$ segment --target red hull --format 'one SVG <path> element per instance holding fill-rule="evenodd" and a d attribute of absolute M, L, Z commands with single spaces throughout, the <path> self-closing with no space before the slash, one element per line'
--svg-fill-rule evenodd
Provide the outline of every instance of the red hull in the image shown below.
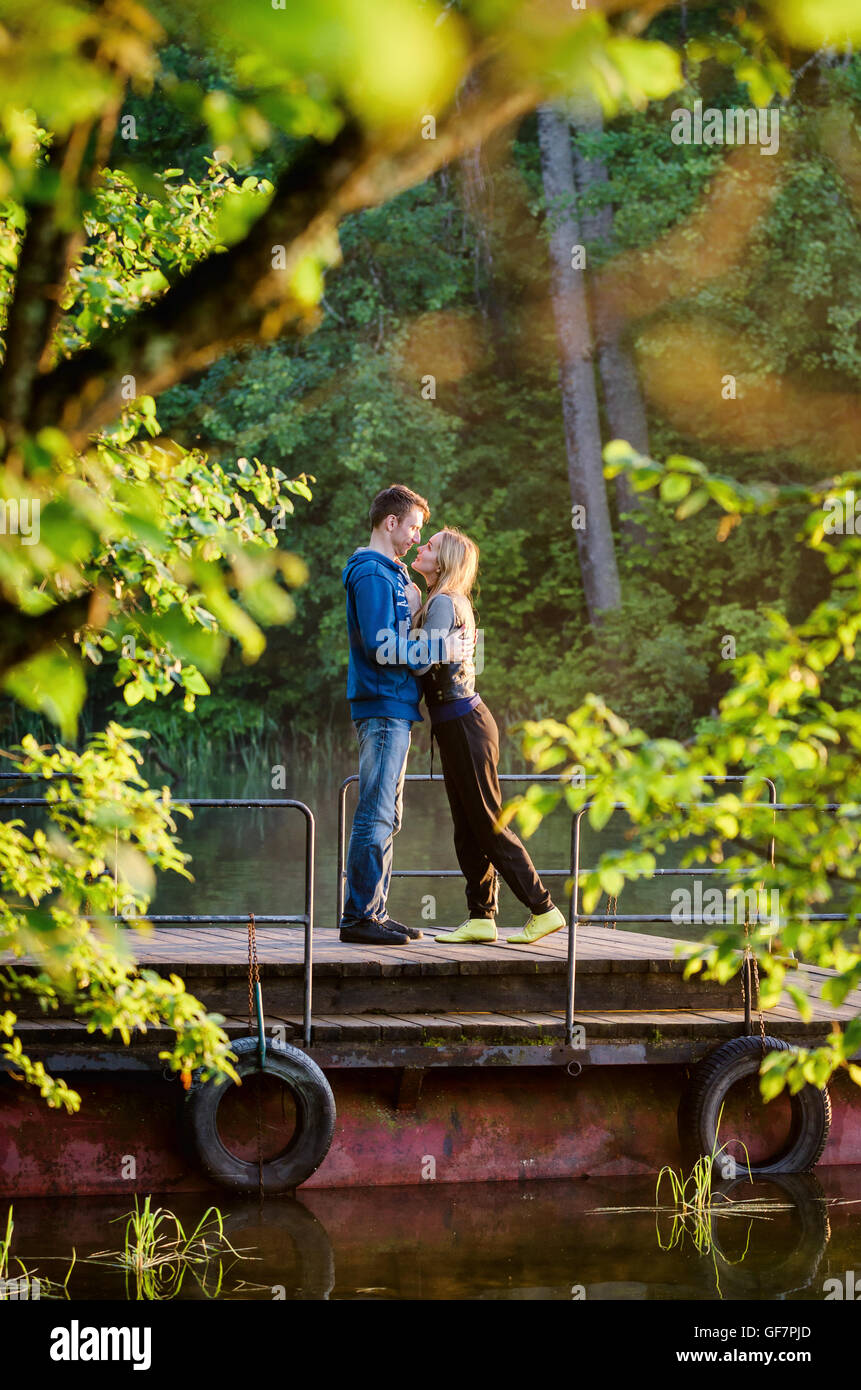
<path fill-rule="evenodd" d="M 397 1077 L 392 1071 L 342 1070 L 329 1073 L 339 1111 L 333 1148 L 306 1188 L 422 1185 L 432 1180 L 449 1183 L 649 1174 L 681 1160 L 676 1129 L 676 1111 L 687 1073 L 683 1066 L 617 1066 L 588 1069 L 576 1080 L 557 1068 L 431 1070 L 414 1109 L 396 1109 Z M 0 1197 L 211 1190 L 192 1152 L 183 1147 L 179 1117 L 183 1097 L 177 1085 L 160 1079 L 115 1074 L 77 1081 L 84 1103 L 76 1116 L 50 1111 L 31 1092 L 8 1082 L 0 1090 Z M 821 1165 L 861 1164 L 861 1090 L 840 1074 L 831 1085 L 834 1121 Z M 786 1120 L 785 1099 L 769 1107 L 758 1127 L 761 1143 L 778 1135 Z M 279 1115 L 264 1114 L 266 1134 L 282 1123 Z M 252 1157 L 254 1147 L 244 1144 L 242 1154 Z M 751 1137 L 751 1155 L 755 1160 L 757 1144 Z"/>

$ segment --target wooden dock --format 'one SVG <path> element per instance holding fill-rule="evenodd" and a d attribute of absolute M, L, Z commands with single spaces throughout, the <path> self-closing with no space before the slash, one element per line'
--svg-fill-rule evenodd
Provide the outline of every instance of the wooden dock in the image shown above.
<path fill-rule="evenodd" d="M 744 1031 L 739 977 L 726 986 L 683 975 L 690 943 L 634 932 L 585 925 L 578 930 L 575 1023 L 582 1029 L 576 1049 L 563 1046 L 567 932 L 559 932 L 535 946 L 436 944 L 431 933 L 401 948 L 374 948 L 341 943 L 335 930 L 317 929 L 314 938 L 312 1055 L 325 1067 L 407 1067 L 558 1065 L 577 1060 L 583 1065 L 693 1062 L 719 1043 Z M 226 926 L 156 927 L 147 935 L 129 931 L 129 945 L 140 964 L 164 974 L 177 973 L 210 1010 L 224 1015 L 230 1036 L 248 1034 L 246 929 Z M 22 1000 L 20 1032 L 32 1054 L 56 1067 L 76 1058 L 83 1068 L 152 1066 L 170 1034 L 151 1029 L 128 1049 L 86 1029 L 68 1010 L 46 1017 Z M 256 928 L 267 1029 L 285 1041 L 302 1045 L 303 932 L 280 927 Z M 767 1032 L 812 1046 L 826 1037 L 834 1022 L 845 1022 L 861 1011 L 861 991 L 855 991 L 839 1010 L 826 1006 L 818 996 L 826 971 L 801 965 L 793 981 L 808 989 L 814 1016 L 806 1023 L 788 998 L 766 1013 Z"/>
<path fill-rule="evenodd" d="M 745 1032 L 739 978 L 726 987 L 684 977 L 685 943 L 635 932 L 584 925 L 578 932 L 574 1047 L 565 1040 L 566 935 L 563 931 L 534 947 L 437 945 L 431 934 L 402 948 L 374 950 L 340 942 L 334 929 L 314 933 L 312 1036 L 308 1054 L 323 1068 L 335 1099 L 337 1119 L 332 1147 L 307 1187 L 422 1186 L 430 1175 L 443 1183 L 656 1173 L 665 1163 L 683 1164 L 676 1118 L 692 1065 L 722 1043 Z M 87 1028 L 72 1012 L 44 1015 L 25 997 L 18 1029 L 26 1054 L 56 1076 L 67 1077 L 82 1099 L 80 1113 L 47 1112 L 37 1094 L 11 1079 L 2 1086 L 4 1159 L 0 1164 L 0 1196 L 124 1193 L 130 1190 L 124 1165 L 135 1156 L 135 1192 L 220 1191 L 206 1176 L 186 1132 L 186 1092 L 158 1055 L 174 1040 L 166 1027 L 135 1034 L 128 1045 Z M 247 940 L 243 926 L 155 926 L 147 937 L 132 933 L 128 944 L 142 966 L 180 975 L 209 1010 L 222 1016 L 230 1038 L 249 1036 Z M 266 1031 L 270 1040 L 303 1047 L 303 930 L 257 926 Z M 765 1015 L 767 1033 L 805 1046 L 824 1041 L 834 1024 L 861 1013 L 861 990 L 832 1010 L 818 998 L 825 972 L 800 965 L 792 981 L 807 984 L 814 1015 L 805 1023 L 789 999 Z M 857 1163 L 861 1154 L 861 1107 L 856 1086 L 840 1071 L 830 1084 L 835 1117 L 823 1164 Z M 733 1102 L 742 1137 L 769 1150 L 791 1123 L 788 1097 L 779 1098 L 762 1118 L 742 1090 Z M 252 1163 L 254 1122 L 248 1096 L 225 1092 L 227 1146 Z M 294 1130 L 296 1110 L 275 1093 L 264 1103 L 262 1129 L 269 1153 L 283 1152 Z"/>

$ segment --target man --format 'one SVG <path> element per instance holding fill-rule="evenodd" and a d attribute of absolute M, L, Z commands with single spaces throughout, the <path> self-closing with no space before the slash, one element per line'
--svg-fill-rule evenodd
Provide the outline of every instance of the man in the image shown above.
<path fill-rule="evenodd" d="M 368 545 L 355 550 L 343 570 L 350 651 L 347 694 L 359 745 L 359 792 L 346 863 L 346 895 L 340 927 L 340 940 L 380 945 L 401 945 L 422 935 L 420 929 L 405 926 L 388 917 L 386 906 L 392 867 L 392 842 L 401 825 L 404 778 L 413 722 L 421 722 L 420 685 L 414 672 L 427 668 L 427 648 L 409 637 L 411 619 L 421 604 L 421 592 L 411 580 L 402 558 L 421 538 L 421 528 L 430 515 L 427 501 L 406 486 L 396 485 L 379 492 L 370 507 L 371 535 Z M 461 631 L 446 637 L 446 659 L 462 661 L 467 640 Z"/>

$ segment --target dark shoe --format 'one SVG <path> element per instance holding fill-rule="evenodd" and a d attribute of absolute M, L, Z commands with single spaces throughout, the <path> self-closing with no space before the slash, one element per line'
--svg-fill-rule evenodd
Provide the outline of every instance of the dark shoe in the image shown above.
<path fill-rule="evenodd" d="M 387 917 L 382 925 L 399 932 L 405 933 L 410 939 L 422 939 L 423 933 L 421 929 L 405 925 Z"/>
<path fill-rule="evenodd" d="M 342 942 L 379 945 L 404 945 L 411 939 L 405 931 L 395 930 L 386 925 L 366 920 L 345 926 L 341 926 L 339 936 Z"/>

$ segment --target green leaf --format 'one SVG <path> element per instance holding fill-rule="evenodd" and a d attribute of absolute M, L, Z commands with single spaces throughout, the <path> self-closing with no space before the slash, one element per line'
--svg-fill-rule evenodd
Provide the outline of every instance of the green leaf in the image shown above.
<path fill-rule="evenodd" d="M 599 868 L 599 877 L 601 886 L 608 895 L 613 896 L 618 896 L 624 886 L 625 880 L 624 876 L 617 868 L 611 867 Z"/>
<path fill-rule="evenodd" d="M 58 726 L 64 738 L 74 738 L 79 714 L 86 696 L 86 682 L 79 659 L 61 647 L 54 647 L 35 656 L 13 668 L 4 676 L 3 689 L 27 708 L 39 712 Z"/>
<path fill-rule="evenodd" d="M 729 483 L 721 479 L 711 477 L 706 480 L 706 487 L 710 496 L 727 512 L 734 513 L 739 510 L 739 494 Z"/>
<path fill-rule="evenodd" d="M 673 503 L 687 496 L 691 488 L 691 477 L 679 474 L 668 474 L 663 479 L 660 485 L 660 496 L 663 501 Z"/>
<path fill-rule="evenodd" d="M 680 57 L 679 53 L 662 42 L 622 36 L 611 36 L 606 42 L 607 55 L 622 75 L 625 85 L 625 93 L 634 106 L 644 106 L 649 99 L 662 99 L 683 85 Z"/>
<path fill-rule="evenodd" d="M 608 792 L 601 792 L 589 807 L 588 812 L 589 823 L 596 830 L 602 829 L 614 812 L 614 797 Z"/>
<path fill-rule="evenodd" d="M 133 707 L 140 703 L 144 697 L 146 692 L 144 685 L 138 678 L 125 684 L 123 688 L 123 697 L 126 704 Z"/>
<path fill-rule="evenodd" d="M 196 695 L 205 695 L 210 693 L 210 687 L 201 673 L 194 666 L 184 667 L 181 673 L 182 684 L 186 690 Z"/>
<path fill-rule="evenodd" d="M 321 265 L 316 255 L 310 252 L 298 262 L 290 279 L 290 288 L 297 300 L 304 306 L 311 307 L 318 304 L 324 293 L 325 285 Z"/>
<path fill-rule="evenodd" d="M 215 226 L 215 239 L 218 244 L 228 247 L 242 240 L 267 206 L 271 197 L 256 190 L 244 188 L 229 191 L 219 202 Z"/>
<path fill-rule="evenodd" d="M 715 817 L 715 825 L 727 839 L 734 839 L 739 834 L 739 828 L 737 818 L 727 811 L 721 811 Z"/>
<path fill-rule="evenodd" d="M 702 509 L 707 503 L 709 499 L 709 493 L 703 489 L 696 489 L 687 496 L 680 504 L 675 513 L 677 520 L 684 520 Z"/>
<path fill-rule="evenodd" d="M 825 43 L 832 48 L 861 41 L 861 13 L 856 0 L 798 0 L 766 0 L 767 7 L 781 32 L 792 43 L 803 49 L 815 50 Z"/>
<path fill-rule="evenodd" d="M 812 1016 L 812 1007 L 809 999 L 805 991 L 796 986 L 788 983 L 786 987 L 786 992 L 796 1005 L 803 1020 L 808 1022 Z"/>

